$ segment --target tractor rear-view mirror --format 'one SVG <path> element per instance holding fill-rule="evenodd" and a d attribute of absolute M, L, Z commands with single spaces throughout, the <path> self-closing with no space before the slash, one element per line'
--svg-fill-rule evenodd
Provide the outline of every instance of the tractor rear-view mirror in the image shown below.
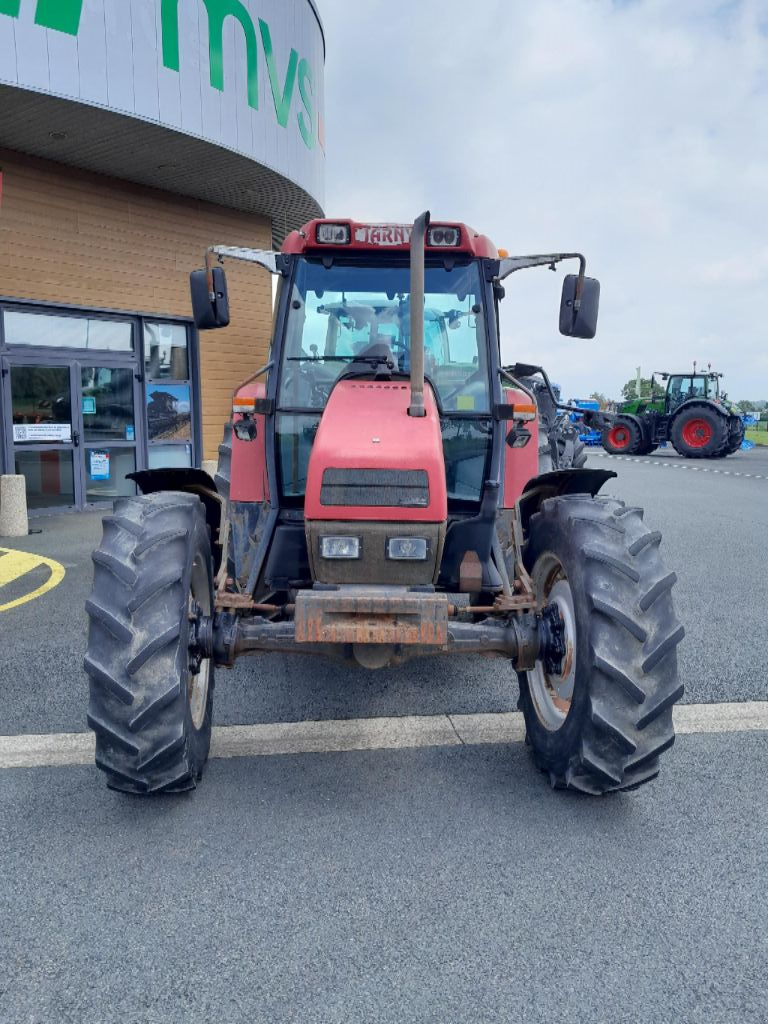
<path fill-rule="evenodd" d="M 595 338 L 597 325 L 600 293 L 600 285 L 597 279 L 584 277 L 580 305 L 576 309 L 576 292 L 578 275 L 566 275 L 563 284 L 559 321 L 559 332 L 566 336 L 587 339 Z"/>
<path fill-rule="evenodd" d="M 209 291 L 209 282 L 206 270 L 197 270 L 192 272 L 190 276 L 190 286 L 194 322 L 199 330 L 207 330 L 228 327 L 230 319 L 226 275 L 222 267 L 214 267 L 212 271 L 213 291 L 213 299 Z"/>

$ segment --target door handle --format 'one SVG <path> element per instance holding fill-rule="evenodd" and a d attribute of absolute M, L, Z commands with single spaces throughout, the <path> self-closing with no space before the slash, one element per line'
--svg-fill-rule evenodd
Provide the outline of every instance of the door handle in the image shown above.
<path fill-rule="evenodd" d="M 78 431 L 73 431 L 73 447 L 79 447 L 80 443 L 80 435 Z"/>

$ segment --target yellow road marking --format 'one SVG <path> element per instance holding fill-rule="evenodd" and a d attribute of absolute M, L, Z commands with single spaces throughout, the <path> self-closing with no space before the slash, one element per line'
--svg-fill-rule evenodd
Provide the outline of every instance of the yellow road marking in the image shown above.
<path fill-rule="evenodd" d="M 4 604 L 0 604 L 0 613 L 7 611 L 38 598 L 58 585 L 63 579 L 65 575 L 65 569 L 60 563 L 37 554 L 0 547 L 0 594 L 3 587 L 21 578 L 35 569 L 43 565 L 48 567 L 50 571 L 50 576 L 46 582 L 33 591 L 17 599 Z"/>

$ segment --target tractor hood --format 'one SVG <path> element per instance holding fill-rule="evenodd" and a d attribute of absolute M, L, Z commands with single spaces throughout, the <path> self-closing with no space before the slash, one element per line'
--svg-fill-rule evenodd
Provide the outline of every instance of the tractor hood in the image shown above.
<path fill-rule="evenodd" d="M 403 522 L 444 523 L 447 518 L 447 493 L 439 412 L 431 388 L 427 386 L 424 393 L 425 417 L 409 416 L 411 390 L 408 382 L 345 379 L 334 387 L 319 425 L 309 461 L 304 517 L 309 520 L 394 521 Z"/>

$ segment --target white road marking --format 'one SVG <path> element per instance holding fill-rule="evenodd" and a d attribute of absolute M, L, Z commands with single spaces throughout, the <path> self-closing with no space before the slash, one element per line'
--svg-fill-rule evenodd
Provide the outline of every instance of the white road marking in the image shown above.
<path fill-rule="evenodd" d="M 227 758 L 448 746 L 522 743 L 525 735 L 522 714 L 515 712 L 485 714 L 463 714 L 265 724 L 213 728 L 211 758 Z M 25 735 L 0 737 L 0 768 L 27 768 L 91 764 L 94 758 L 95 742 L 92 733 Z M 675 727 L 678 734 L 691 734 L 768 731 L 768 701 L 738 703 L 679 705 L 674 710 Z"/>
<path fill-rule="evenodd" d="M 753 474 L 734 471 L 722 470 L 701 466 L 690 466 L 675 462 L 659 459 L 642 460 L 629 456 L 612 455 L 606 452 L 590 450 L 588 454 L 592 457 L 605 458 L 622 461 L 646 464 L 652 464 L 658 467 L 680 470 L 687 470 L 698 471 L 720 475 L 730 475 L 735 477 L 759 480 L 768 480 L 768 476 L 760 474 Z"/>

